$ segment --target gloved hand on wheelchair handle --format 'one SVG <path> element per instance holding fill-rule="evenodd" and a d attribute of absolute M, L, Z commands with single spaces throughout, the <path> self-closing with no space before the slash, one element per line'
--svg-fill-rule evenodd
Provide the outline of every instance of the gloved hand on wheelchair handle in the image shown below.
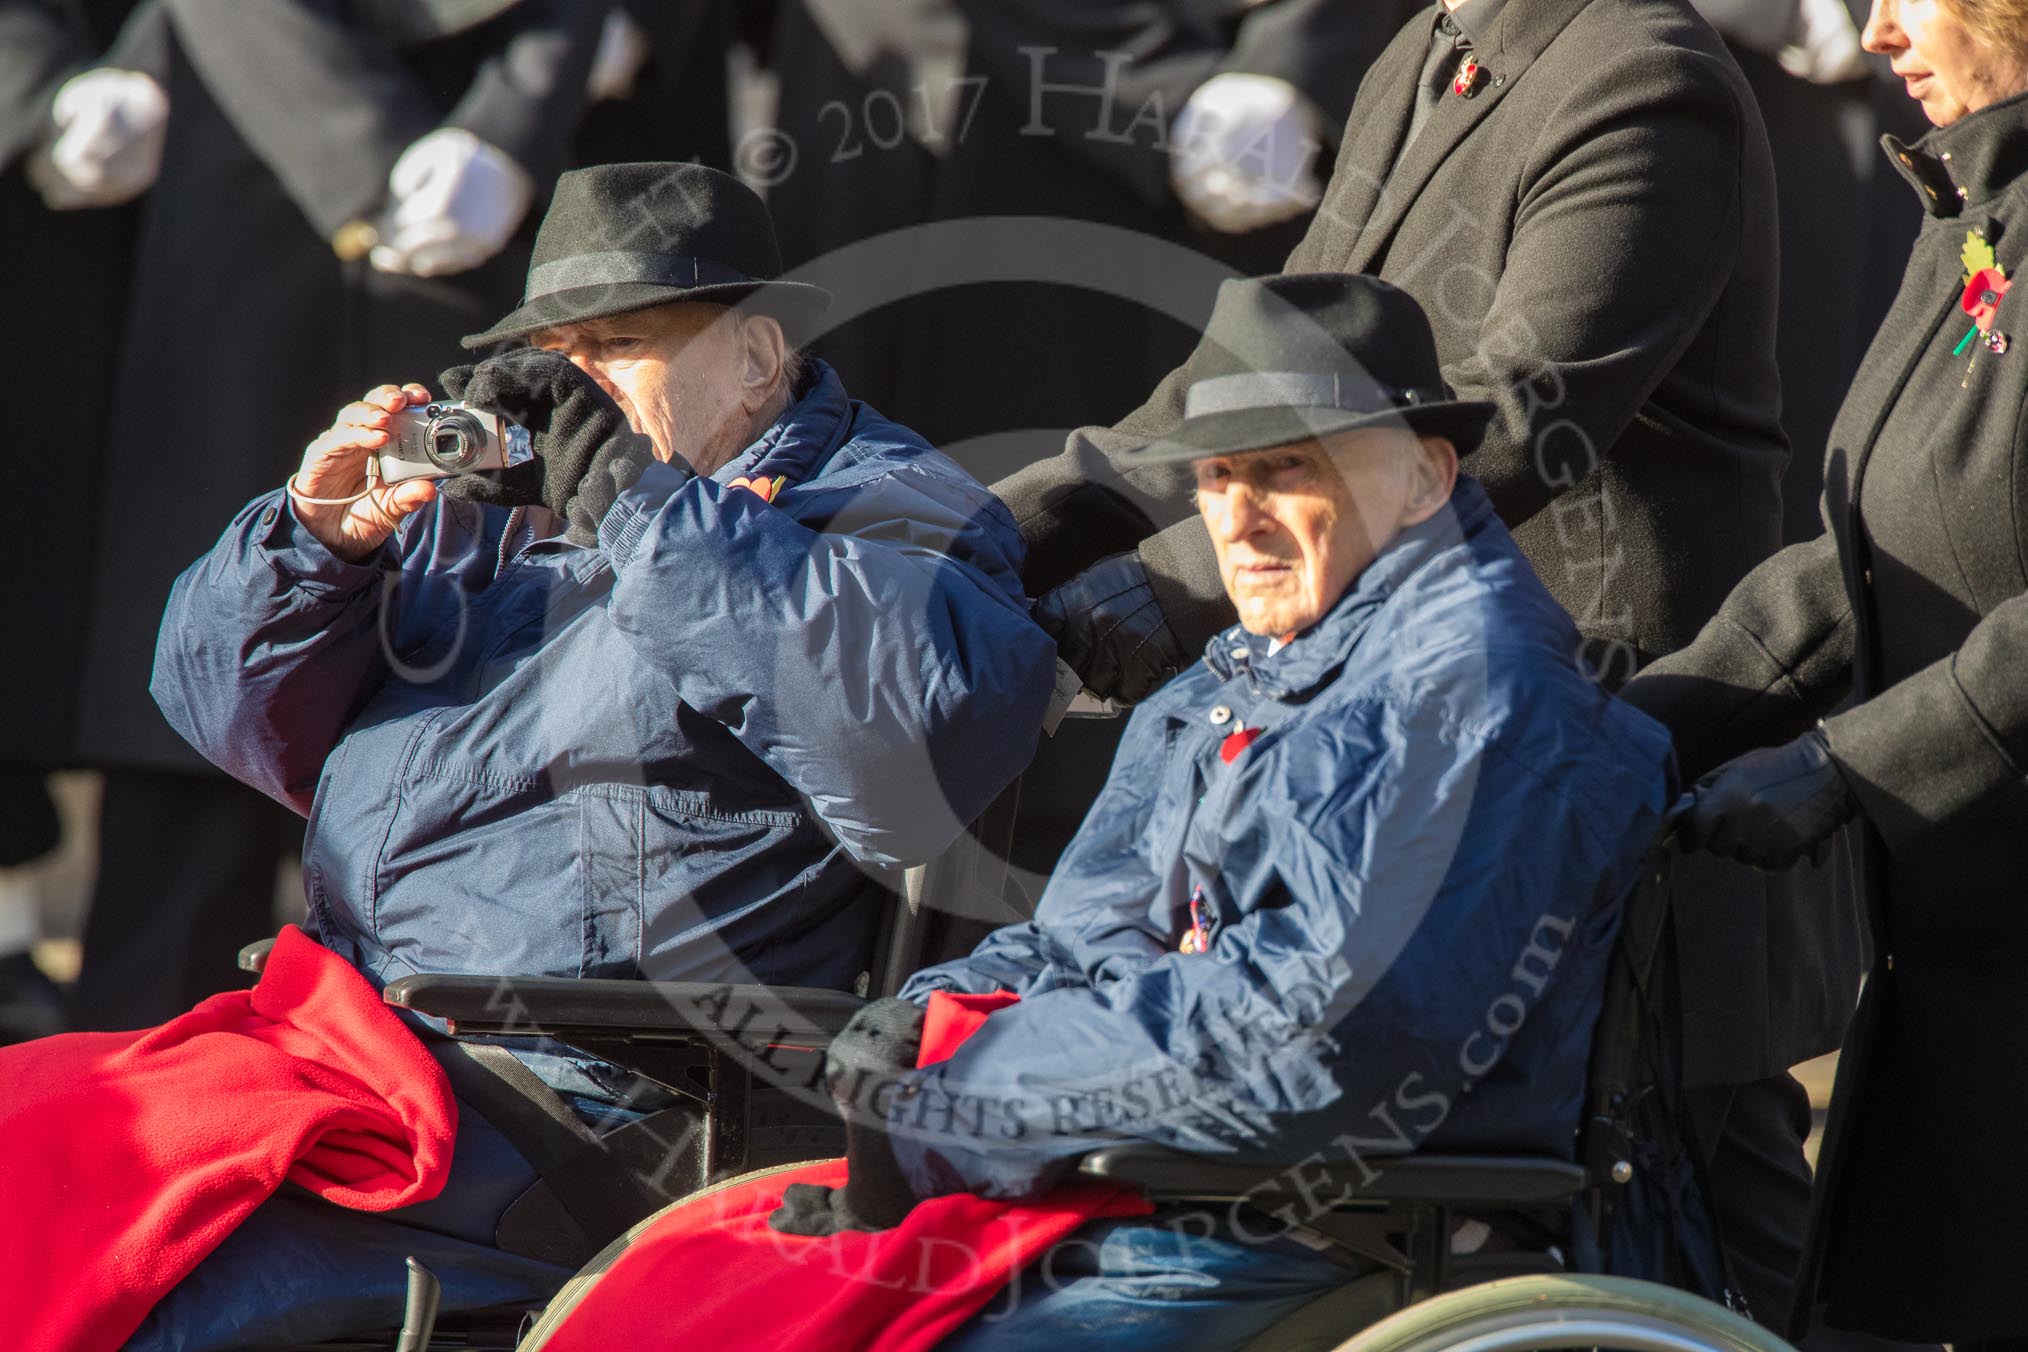
<path fill-rule="evenodd" d="M 1034 621 L 1058 643 L 1059 656 L 1080 676 L 1086 689 L 1100 697 L 1134 704 L 1146 698 L 1183 667 L 1186 658 L 1136 553 L 1129 551 L 1103 560 L 1042 596 L 1034 607 Z"/>
<path fill-rule="evenodd" d="M 1819 866 L 1825 862 L 1835 831 L 1859 812 L 1859 806 L 1833 756 L 1823 730 L 1815 728 L 1789 744 L 1745 753 L 1702 777 L 1693 790 L 1694 800 L 1678 826 L 1678 838 L 1684 849 L 1703 850 L 1768 870 L 1785 870 L 1806 857 Z"/>
<path fill-rule="evenodd" d="M 919 1200 L 899 1167 L 885 1125 L 884 1109 L 899 1073 L 915 1067 L 924 1023 L 924 1010 L 908 1001 L 889 998 L 873 1001 L 857 1012 L 826 1051 L 826 1083 L 847 1129 L 847 1183 L 836 1189 L 810 1184 L 790 1184 L 781 1205 L 768 1220 L 777 1232 L 821 1238 L 844 1230 L 879 1231 L 897 1226 Z"/>
<path fill-rule="evenodd" d="M 543 504 L 567 520 L 569 539 L 587 546 L 596 545 L 598 524 L 623 490 L 633 484 L 655 457 L 651 439 L 633 430 L 624 412 L 596 382 L 561 354 L 537 349 L 518 349 L 441 373 L 448 396 L 497 413 L 529 430 L 533 460 L 504 470 L 455 476 L 442 482 L 447 496 L 502 506 Z"/>

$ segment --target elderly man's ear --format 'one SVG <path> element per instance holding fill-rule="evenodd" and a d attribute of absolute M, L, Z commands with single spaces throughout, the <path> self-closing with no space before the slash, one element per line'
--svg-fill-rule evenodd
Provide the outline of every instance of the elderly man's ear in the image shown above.
<path fill-rule="evenodd" d="M 776 320 L 763 314 L 747 317 L 740 330 L 740 370 L 741 400 L 744 411 L 750 416 L 757 414 L 776 393 L 787 360 L 788 350 L 783 330 Z"/>
<path fill-rule="evenodd" d="M 1444 437 L 1418 437 L 1418 452 L 1411 457 L 1411 493 L 1401 521 L 1403 528 L 1420 524 L 1429 519 L 1449 501 L 1459 472 L 1459 458 L 1454 444 Z"/>

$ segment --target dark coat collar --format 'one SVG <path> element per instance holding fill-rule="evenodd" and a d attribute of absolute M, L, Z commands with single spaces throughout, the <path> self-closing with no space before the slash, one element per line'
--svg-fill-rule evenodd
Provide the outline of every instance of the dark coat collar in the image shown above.
<path fill-rule="evenodd" d="M 1471 97 L 1441 97 L 1415 142 L 1398 153 L 1411 121 L 1416 91 L 1415 76 L 1428 49 L 1427 31 L 1418 26 L 1405 29 L 1376 66 L 1372 80 L 1376 89 L 1387 89 L 1387 101 L 1369 132 L 1389 149 L 1384 159 L 1364 161 L 1394 164 L 1382 185 L 1367 189 L 1365 200 L 1346 200 L 1332 213 L 1344 220 L 1365 221 L 1344 271 L 1366 271 L 1444 161 L 1517 83 L 1532 64 L 1593 0 L 1529 0 L 1504 6 L 1474 39 L 1480 71 Z"/>
<path fill-rule="evenodd" d="M 1497 25 L 1497 19 L 1509 0 L 1465 0 L 1452 14 L 1452 20 L 1476 49 L 1484 47 Z M 1439 14 L 1444 12 L 1439 4 Z"/>
<path fill-rule="evenodd" d="M 1322 621 L 1270 656 L 1271 639 L 1236 627 L 1214 637 L 1207 645 L 1204 662 L 1222 681 L 1245 673 L 1258 693 L 1279 700 L 1303 700 L 1334 676 L 1343 666 L 1380 607 L 1437 554 L 1480 533 L 1495 516 L 1490 500 L 1475 479 L 1460 475 L 1448 508 L 1427 521 L 1403 531 L 1357 578 Z"/>
<path fill-rule="evenodd" d="M 2028 94 L 2019 95 L 1979 110 L 1950 125 L 1933 130 L 1911 146 L 1890 135 L 1881 140 L 1897 170 L 1910 182 L 1931 217 L 1952 217 L 1967 208 L 1976 208 L 2002 194 L 2028 171 Z"/>

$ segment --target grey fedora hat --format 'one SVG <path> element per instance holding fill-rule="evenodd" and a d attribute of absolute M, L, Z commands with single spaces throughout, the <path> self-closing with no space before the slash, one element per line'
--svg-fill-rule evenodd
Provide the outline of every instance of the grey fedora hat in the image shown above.
<path fill-rule="evenodd" d="M 1496 408 L 1492 403 L 1458 400 L 1443 380 L 1428 317 L 1409 294 L 1375 278 L 1358 274 L 1316 273 L 1229 280 L 1221 285 L 1185 390 L 1183 421 L 1168 437 L 1128 453 L 1129 463 L 1169 462 L 1261 450 L 1358 429 L 1391 426 L 1452 440 L 1462 454 L 1475 448 Z"/>
<path fill-rule="evenodd" d="M 740 306 L 778 318 L 793 343 L 801 341 L 829 304 L 831 294 L 816 285 L 780 279 L 782 264 L 771 218 L 761 199 L 735 177 L 700 165 L 685 163 L 602 164 L 562 174 L 536 236 L 522 304 L 488 330 L 462 339 L 470 350 L 524 337 L 547 327 L 609 317 L 659 305 L 690 301 Z"/>

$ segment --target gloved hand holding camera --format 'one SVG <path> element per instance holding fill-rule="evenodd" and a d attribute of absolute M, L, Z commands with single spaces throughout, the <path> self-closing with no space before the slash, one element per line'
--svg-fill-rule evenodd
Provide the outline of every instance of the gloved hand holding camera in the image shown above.
<path fill-rule="evenodd" d="M 496 505 L 544 505 L 568 521 L 568 538 L 587 546 L 596 545 L 598 524 L 623 490 L 633 484 L 655 457 L 651 440 L 632 429 L 624 412 L 598 384 L 563 355 L 538 349 L 520 349 L 444 372 L 441 379 L 452 398 L 497 413 L 528 431 L 534 459 L 483 475 L 467 474 L 444 480 L 443 489 L 450 496 Z"/>
<path fill-rule="evenodd" d="M 826 1083 L 847 1129 L 847 1183 L 836 1189 L 810 1184 L 792 1184 L 785 1190 L 782 1204 L 769 1218 L 770 1227 L 781 1233 L 818 1237 L 849 1230 L 876 1231 L 897 1226 L 918 1200 L 896 1160 L 885 1125 L 885 1110 L 898 1074 L 915 1066 L 924 1022 L 924 1010 L 906 1001 L 889 998 L 872 1001 L 857 1013 L 831 1045 L 826 1056 Z"/>

